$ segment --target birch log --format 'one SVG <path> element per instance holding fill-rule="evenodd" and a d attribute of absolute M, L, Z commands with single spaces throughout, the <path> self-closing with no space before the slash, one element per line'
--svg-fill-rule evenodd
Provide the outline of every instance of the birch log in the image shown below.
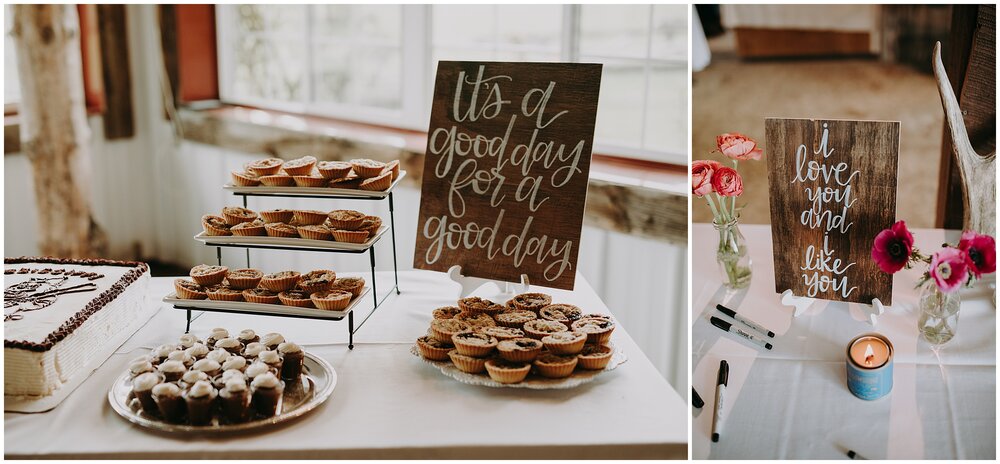
<path fill-rule="evenodd" d="M 22 147 L 32 166 L 39 235 L 39 248 L 43 255 L 79 258 L 105 255 L 107 247 L 106 235 L 92 217 L 89 199 L 90 165 L 90 130 L 87 124 L 82 77 L 82 64 L 77 13 L 74 5 L 14 5 L 12 35 L 16 46 L 17 62 L 22 95 L 20 107 Z"/>

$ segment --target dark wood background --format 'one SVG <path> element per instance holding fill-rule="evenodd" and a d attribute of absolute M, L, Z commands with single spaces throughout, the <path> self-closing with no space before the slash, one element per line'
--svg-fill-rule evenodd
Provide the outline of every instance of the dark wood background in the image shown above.
<path fill-rule="evenodd" d="M 830 249 L 835 250 L 832 258 L 858 263 L 846 272 L 849 287 L 858 287 L 846 300 L 832 290 L 818 293 L 815 298 L 869 304 L 874 297 L 887 305 L 891 304 L 892 276 L 881 271 L 871 257 L 871 249 L 875 235 L 895 222 L 896 183 L 899 134 L 899 122 L 853 121 L 767 118 L 766 134 L 775 281 L 775 289 L 778 294 L 790 288 L 796 296 L 807 296 L 802 270 L 807 247 L 814 244 L 819 251 L 823 247 L 824 227 L 811 229 L 800 223 L 800 214 L 811 206 L 803 188 L 827 185 L 823 179 L 791 184 L 796 175 L 796 149 L 803 143 L 810 152 L 806 159 L 821 161 L 823 156 L 811 154 L 820 146 L 824 123 L 828 124 L 830 149 L 834 150 L 824 164 L 832 166 L 842 161 L 848 164 L 848 172 L 861 171 L 852 183 L 852 196 L 858 200 L 849 210 L 847 218 L 853 225 L 846 234 L 830 231 Z M 831 179 L 832 186 L 839 185 Z"/>
<path fill-rule="evenodd" d="M 534 120 L 521 114 L 521 100 L 533 88 L 546 88 L 551 80 L 557 83 L 545 110 L 546 120 L 564 110 L 569 111 L 540 132 L 535 142 L 554 141 L 556 147 L 563 143 L 568 153 L 581 140 L 586 141 L 578 166 L 580 170 L 569 183 L 557 189 L 548 182 L 554 172 L 564 165 L 557 163 L 546 169 L 537 161 L 528 176 L 544 175 L 546 179 L 539 191 L 539 198 L 549 198 L 536 212 L 530 212 L 527 202 L 515 202 L 515 190 L 523 177 L 519 166 L 506 165 L 501 172 L 505 179 L 503 191 L 507 198 L 497 209 L 490 205 L 490 194 L 477 195 L 469 189 L 463 190 L 466 207 L 464 217 L 449 217 L 449 222 L 463 226 L 473 221 L 481 227 L 493 227 L 501 210 L 505 210 L 503 223 L 497 234 L 495 247 L 502 247 L 506 236 L 519 234 L 529 216 L 535 217 L 528 237 L 548 236 L 545 249 L 551 248 L 553 238 L 561 245 L 568 241 L 572 242 L 569 268 L 553 281 L 543 277 L 544 269 L 556 259 L 551 258 L 540 264 L 530 255 L 517 268 L 512 257 L 499 253 L 490 261 L 485 248 L 443 250 L 440 258 L 434 263 L 426 262 L 425 254 L 433 242 L 422 233 L 427 220 L 449 214 L 447 195 L 454 167 L 467 158 L 455 155 L 452 172 L 442 178 L 435 175 L 435 167 L 442 156 L 431 154 L 429 137 L 424 167 L 414 264 L 415 268 L 445 271 L 455 264 L 462 265 L 464 275 L 518 283 L 522 274 L 527 274 L 531 284 L 566 289 L 573 289 L 585 205 L 602 66 L 598 64 L 473 62 L 441 61 L 438 66 L 429 130 L 430 135 L 438 128 L 458 125 L 460 131 L 492 138 L 505 135 L 512 113 L 518 116 L 504 155 L 508 157 L 515 146 L 529 141 L 535 127 Z M 480 64 L 485 66 L 484 76 L 507 75 L 514 79 L 501 84 L 503 98 L 509 101 L 500 117 L 457 123 L 451 110 L 459 72 L 465 71 L 468 78 L 476 78 Z M 479 168 L 496 165 L 494 157 L 479 158 Z M 467 85 L 461 94 L 466 108 L 472 93 Z M 480 102 L 485 98 L 484 92 L 479 93 Z"/>

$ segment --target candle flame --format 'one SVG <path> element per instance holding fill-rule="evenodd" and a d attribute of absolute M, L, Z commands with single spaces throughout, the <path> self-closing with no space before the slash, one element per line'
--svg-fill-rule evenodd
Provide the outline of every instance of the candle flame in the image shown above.
<path fill-rule="evenodd" d="M 874 357 L 874 352 L 870 343 L 869 342 L 866 346 L 865 355 L 865 362 L 866 366 L 870 366 L 872 365 L 872 361 Z"/>

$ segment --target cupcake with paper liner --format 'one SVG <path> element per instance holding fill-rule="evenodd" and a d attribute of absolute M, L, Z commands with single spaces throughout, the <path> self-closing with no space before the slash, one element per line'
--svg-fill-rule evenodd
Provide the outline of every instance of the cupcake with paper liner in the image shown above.
<path fill-rule="evenodd" d="M 338 242 L 361 244 L 367 242 L 369 238 L 369 235 L 367 231 L 352 231 L 333 229 L 331 231 L 334 240 Z"/>
<path fill-rule="evenodd" d="M 164 361 L 157 366 L 157 371 L 164 376 L 166 382 L 175 382 L 181 379 L 181 378 L 188 369 L 181 361 Z"/>
<path fill-rule="evenodd" d="M 451 338 L 457 352 L 463 355 L 483 358 L 491 355 L 498 344 L 497 339 L 491 336 L 479 333 L 469 331 L 455 334 Z"/>
<path fill-rule="evenodd" d="M 274 209 L 270 210 L 264 210 L 259 213 L 265 223 L 288 223 L 294 218 L 294 211 L 286 209 Z"/>
<path fill-rule="evenodd" d="M 497 324 L 493 318 L 487 314 L 483 313 L 472 313 L 464 311 L 452 318 L 455 320 L 464 322 L 470 325 L 470 329 L 474 329 L 480 327 L 495 326 Z"/>
<path fill-rule="evenodd" d="M 281 292 L 278 295 L 279 299 L 283 305 L 307 308 L 313 308 L 314 306 L 309 293 L 303 291 L 298 289 L 294 289 Z"/>
<path fill-rule="evenodd" d="M 205 358 L 211 350 L 204 344 L 199 342 L 184 350 L 189 355 L 196 361 Z"/>
<path fill-rule="evenodd" d="M 232 226 L 229 231 L 235 236 L 265 236 L 266 232 L 265 223 L 259 218 L 249 222 L 245 222 Z"/>
<path fill-rule="evenodd" d="M 522 329 L 499 326 L 487 326 L 485 327 L 478 327 L 474 330 L 479 333 L 491 336 L 495 338 L 499 341 L 516 339 L 526 337 Z"/>
<path fill-rule="evenodd" d="M 152 390 L 155 386 L 165 381 L 164 376 L 156 372 L 148 372 L 138 376 L 132 380 L 132 393 L 138 400 L 143 410 L 149 413 L 154 413 L 159 410 L 153 398 Z"/>
<path fill-rule="evenodd" d="M 460 332 L 464 332 L 472 330 L 472 326 L 465 322 L 454 319 L 434 319 L 431 323 L 430 329 L 433 337 L 439 340 L 453 343 L 452 336 Z"/>
<path fill-rule="evenodd" d="M 385 163 L 369 159 L 351 159 L 350 163 L 354 172 L 360 177 L 365 178 L 372 178 L 381 175 L 386 165 Z"/>
<path fill-rule="evenodd" d="M 270 187 L 286 187 L 295 185 L 293 177 L 283 173 L 279 173 L 272 175 L 260 176 L 258 179 L 262 185 Z"/>
<path fill-rule="evenodd" d="M 243 346 L 236 338 L 231 337 L 226 337 L 215 342 L 214 348 L 219 349 L 223 349 L 227 351 L 233 355 L 238 355 L 242 352 Z"/>
<path fill-rule="evenodd" d="M 524 323 L 523 329 L 528 337 L 539 340 L 553 333 L 570 331 L 570 329 L 567 325 L 554 321 L 539 319 Z"/>
<path fill-rule="evenodd" d="M 238 355 L 234 355 L 227 359 L 221 366 L 223 372 L 230 370 L 236 370 L 241 372 L 245 371 L 248 364 L 247 360 L 242 356 Z"/>
<path fill-rule="evenodd" d="M 201 371 L 193 370 L 189 370 L 182 376 L 178 384 L 183 390 L 189 388 L 195 384 L 200 381 L 205 381 L 210 379 L 207 374 Z"/>
<path fill-rule="evenodd" d="M 252 363 L 257 357 L 260 353 L 267 350 L 263 343 L 257 342 L 251 342 L 246 345 L 242 354 L 248 361 Z"/>
<path fill-rule="evenodd" d="M 325 187 L 329 180 L 325 178 L 320 175 L 314 174 L 308 174 L 310 175 L 292 176 L 293 180 L 296 186 L 301 187 Z"/>
<path fill-rule="evenodd" d="M 587 340 L 587 335 L 581 332 L 570 331 L 553 333 L 542 338 L 541 340 L 546 349 L 555 354 L 564 355 L 574 355 L 579 353 L 583 348 Z"/>
<path fill-rule="evenodd" d="M 328 180 L 337 179 L 345 177 L 352 172 L 352 167 L 350 163 L 342 161 L 322 161 L 317 164 L 317 169 L 322 177 Z"/>
<path fill-rule="evenodd" d="M 577 355 L 559 355 L 551 353 L 539 355 L 533 363 L 539 375 L 549 378 L 564 378 L 570 376 L 578 363 Z"/>
<path fill-rule="evenodd" d="M 462 354 L 455 350 L 448 351 L 448 354 L 450 359 L 455 366 L 460 370 L 467 373 L 474 374 L 482 373 L 485 369 L 486 358 L 479 358 Z"/>
<path fill-rule="evenodd" d="M 211 423 L 213 416 L 213 408 L 215 400 L 217 396 L 217 391 L 208 380 L 203 380 L 196 383 L 183 393 L 183 397 L 185 401 L 187 410 L 188 420 L 192 425 L 205 425 Z"/>
<path fill-rule="evenodd" d="M 433 310 L 432 315 L 434 319 L 451 319 L 458 315 L 462 310 L 455 306 L 446 306 L 444 307 L 440 307 Z"/>
<path fill-rule="evenodd" d="M 227 278 L 229 286 L 235 289 L 243 290 L 256 288 L 263 277 L 263 274 L 260 270 L 251 268 L 230 270 L 226 278 Z"/>
<path fill-rule="evenodd" d="M 228 274 L 228 268 L 224 266 L 218 266 L 201 264 L 194 267 L 190 270 L 189 275 L 197 284 L 203 286 L 203 287 L 221 284 Z"/>
<path fill-rule="evenodd" d="M 293 222 L 300 226 L 305 225 L 322 225 L 327 218 L 328 217 L 326 212 L 315 210 L 293 210 Z"/>
<path fill-rule="evenodd" d="M 249 329 L 245 329 L 240 331 L 236 338 L 245 345 L 256 342 L 260 342 L 260 336 L 256 334 L 255 330 Z"/>
<path fill-rule="evenodd" d="M 582 312 L 580 308 L 576 306 L 567 304 L 551 304 L 539 310 L 539 317 L 543 319 L 556 321 L 568 325 L 582 317 Z"/>
<path fill-rule="evenodd" d="M 244 422 L 249 419 L 250 415 L 251 396 L 249 388 L 245 380 L 235 379 L 231 379 L 225 383 L 223 388 L 219 392 L 220 403 L 222 414 L 225 420 L 231 423 L 237 423 Z"/>
<path fill-rule="evenodd" d="M 352 173 L 347 176 L 337 179 L 333 179 L 328 182 L 327 187 L 341 189 L 357 189 L 363 180 L 364 179 L 353 173 Z"/>
<path fill-rule="evenodd" d="M 227 223 L 231 226 L 245 222 L 250 222 L 258 218 L 258 214 L 254 211 L 246 208 L 235 206 L 228 206 L 223 208 L 222 215 Z"/>
<path fill-rule="evenodd" d="M 360 231 L 365 231 L 369 233 L 369 237 L 374 237 L 378 232 L 382 225 L 382 219 L 376 216 L 366 216 L 357 230 Z"/>
<path fill-rule="evenodd" d="M 242 290 L 233 288 L 226 284 L 220 284 L 212 286 L 206 288 L 206 294 L 210 300 L 219 301 L 243 301 Z"/>
<path fill-rule="evenodd" d="M 333 236 L 330 230 L 325 225 L 307 225 L 303 226 L 298 226 L 297 229 L 299 236 L 304 239 L 329 241 L 333 240 Z"/>
<path fill-rule="evenodd" d="M 290 176 L 299 176 L 308 175 L 312 172 L 317 160 L 312 156 L 305 156 L 303 157 L 284 162 L 281 167 L 284 172 Z"/>
<path fill-rule="evenodd" d="M 272 237 L 287 238 L 298 238 L 299 236 L 296 226 L 284 223 L 265 223 L 265 230 L 268 236 Z"/>
<path fill-rule="evenodd" d="M 588 343 L 601 344 L 605 344 L 609 341 L 615 325 L 611 319 L 586 317 L 574 322 L 571 325 L 574 331 L 579 331 L 588 335 Z"/>
<path fill-rule="evenodd" d="M 174 286 L 177 298 L 181 299 L 200 300 L 206 299 L 207 295 L 204 290 L 203 287 L 195 282 L 185 279 L 174 279 Z"/>
<path fill-rule="evenodd" d="M 583 369 L 592 370 L 604 370 L 610 362 L 613 352 L 612 348 L 606 345 L 590 344 L 586 344 L 582 350 L 578 355 L 578 366 Z"/>
<path fill-rule="evenodd" d="M 280 377 L 287 380 L 292 379 L 298 379 L 302 373 L 304 361 L 304 353 L 300 346 L 290 341 L 279 344 L 277 351 L 282 359 L 281 373 Z"/>
<path fill-rule="evenodd" d="M 262 159 L 251 161 L 245 166 L 245 170 L 253 173 L 259 176 L 264 176 L 276 174 L 280 171 L 283 164 L 283 160 L 276 158 L 268 158 L 266 159 Z"/>
<path fill-rule="evenodd" d="M 193 357 L 184 351 L 179 350 L 170 353 L 167 358 L 167 361 L 177 361 L 182 363 L 186 368 L 190 368 L 194 364 L 195 360 Z"/>
<path fill-rule="evenodd" d="M 221 364 L 228 360 L 233 354 L 222 348 L 216 348 L 209 353 L 204 359 L 212 361 L 218 364 L 221 369 Z"/>
<path fill-rule="evenodd" d="M 455 346 L 451 343 L 439 340 L 430 336 L 424 336 L 417 339 L 418 350 L 423 357 L 430 360 L 439 361 L 446 361 L 450 360 L 448 352 L 455 349 Z"/>
<path fill-rule="evenodd" d="M 298 283 L 298 288 L 307 293 L 313 293 L 328 290 L 331 288 L 336 280 L 336 273 L 331 270 L 314 270 L 302 275 Z"/>
<path fill-rule="evenodd" d="M 233 185 L 237 186 L 250 187 L 260 185 L 260 180 L 258 175 L 252 172 L 236 171 L 231 171 L 231 177 Z"/>
<path fill-rule="evenodd" d="M 262 352 L 258 355 L 257 361 L 265 364 L 274 370 L 275 374 L 280 376 L 283 366 L 283 359 L 276 349 L 274 350 L 269 350 Z"/>
<path fill-rule="evenodd" d="M 373 191 L 386 191 L 391 187 L 392 181 L 391 172 L 385 172 L 377 176 L 365 179 L 360 183 L 358 188 L 362 190 Z"/>
<path fill-rule="evenodd" d="M 486 360 L 485 365 L 486 370 L 491 379 L 497 382 L 505 384 L 512 384 L 522 382 L 527 376 L 531 369 L 531 364 L 522 362 L 514 362 L 496 358 Z"/>
<path fill-rule="evenodd" d="M 209 214 L 207 214 L 202 217 L 202 225 L 205 234 L 209 236 L 231 236 L 230 225 L 226 223 L 225 219 L 223 217 Z"/>
<path fill-rule="evenodd" d="M 537 340 L 529 338 L 517 338 L 515 339 L 500 341 L 496 347 L 500 357 L 506 360 L 514 362 L 522 362 L 531 363 L 542 351 L 543 347 L 543 343 Z"/>
<path fill-rule="evenodd" d="M 524 293 L 516 296 L 511 300 L 516 309 L 525 310 L 529 310 L 537 313 L 544 307 L 552 304 L 552 299 L 549 295 L 541 293 Z"/>
<path fill-rule="evenodd" d="M 214 377 L 218 375 L 222 372 L 221 365 L 220 363 L 211 359 L 203 359 L 196 362 L 192 368 L 195 370 L 203 372 L 210 378 Z"/>
<path fill-rule="evenodd" d="M 185 413 L 185 402 L 182 396 L 182 391 L 178 385 L 170 382 L 156 384 L 152 389 L 152 397 L 157 406 L 156 410 L 167 422 L 179 423 L 183 420 Z"/>
<path fill-rule="evenodd" d="M 284 387 L 284 383 L 273 374 L 269 372 L 253 378 L 251 383 L 252 401 L 255 410 L 261 415 L 265 417 L 272 417 L 280 412 Z"/>
<path fill-rule="evenodd" d="M 330 289 L 331 290 L 337 290 L 350 292 L 353 298 L 360 296 L 364 288 L 366 282 L 364 278 L 358 277 L 338 277 L 334 282 Z"/>
<path fill-rule="evenodd" d="M 301 274 L 295 271 L 280 271 L 282 272 L 273 273 L 264 275 L 259 283 L 260 287 L 276 292 L 294 289 L 299 282 Z"/>
<path fill-rule="evenodd" d="M 261 343 L 265 346 L 267 350 L 276 350 L 278 346 L 282 343 L 286 341 L 284 337 L 279 333 L 269 333 L 262 336 Z"/>
<path fill-rule="evenodd" d="M 350 304 L 352 297 L 350 292 L 339 290 L 326 290 L 313 293 L 309 297 L 316 308 L 324 310 L 337 311 L 341 311 L 347 308 Z"/>

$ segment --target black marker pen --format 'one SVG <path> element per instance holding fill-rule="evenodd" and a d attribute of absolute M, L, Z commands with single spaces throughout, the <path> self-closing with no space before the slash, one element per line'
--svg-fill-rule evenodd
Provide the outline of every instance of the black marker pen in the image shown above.
<path fill-rule="evenodd" d="M 732 324 L 717 317 L 711 317 L 710 322 L 715 326 L 727 332 L 734 333 L 756 344 L 769 350 L 774 347 L 769 343 L 764 341 L 760 336 L 756 336 L 748 332 L 737 327 L 733 327 Z"/>
<path fill-rule="evenodd" d="M 775 336 L 775 333 L 764 328 L 760 325 L 745 317 L 739 314 L 734 310 L 720 304 L 717 304 L 716 308 L 721 312 L 733 318 L 737 321 L 758 332 L 772 338 Z"/>
<path fill-rule="evenodd" d="M 724 402 L 724 393 L 728 383 L 729 367 L 727 361 L 723 360 L 720 363 L 720 367 L 718 372 L 715 405 L 715 415 L 713 416 L 712 431 L 712 442 L 719 442 L 722 427 L 722 418 Z"/>

